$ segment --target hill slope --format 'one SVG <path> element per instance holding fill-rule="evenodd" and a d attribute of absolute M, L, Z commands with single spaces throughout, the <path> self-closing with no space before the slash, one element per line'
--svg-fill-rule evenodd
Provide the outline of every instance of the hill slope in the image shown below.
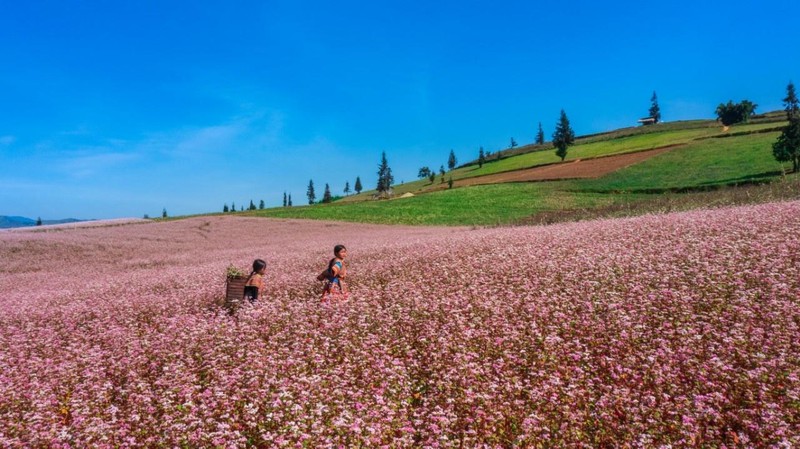
<path fill-rule="evenodd" d="M 578 138 L 563 163 L 548 146 L 529 146 L 514 149 L 514 155 L 503 151 L 500 158 L 494 156 L 480 168 L 477 164 L 466 164 L 432 181 L 425 179 L 394 186 L 394 200 L 373 200 L 374 190 L 347 197 L 333 203 L 245 212 L 246 215 L 289 218 L 302 218 L 396 224 L 469 225 L 478 226 L 561 221 L 597 217 L 619 216 L 735 204 L 746 204 L 800 198 L 800 178 L 774 159 L 771 148 L 785 122 L 779 112 L 756 117 L 751 123 L 724 127 L 710 120 L 666 123 L 646 127 L 630 128 Z M 446 182 L 452 179 L 453 188 Z"/>

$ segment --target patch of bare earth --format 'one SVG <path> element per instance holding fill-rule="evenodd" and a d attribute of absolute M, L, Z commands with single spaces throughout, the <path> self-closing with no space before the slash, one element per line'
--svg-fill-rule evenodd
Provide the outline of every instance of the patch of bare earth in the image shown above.
<path fill-rule="evenodd" d="M 542 181 L 585 178 L 597 178 L 618 170 L 643 161 L 683 145 L 671 145 L 654 149 L 630 153 L 600 157 L 590 159 L 569 161 L 507 172 L 463 179 L 454 182 L 456 186 L 465 186 L 514 182 Z"/>

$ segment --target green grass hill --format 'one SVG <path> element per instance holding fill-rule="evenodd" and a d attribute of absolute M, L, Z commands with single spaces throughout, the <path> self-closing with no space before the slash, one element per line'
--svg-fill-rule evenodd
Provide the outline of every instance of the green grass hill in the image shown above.
<path fill-rule="evenodd" d="M 578 137 L 562 163 L 550 145 L 526 145 L 494 153 L 481 168 L 474 160 L 445 174 L 445 179 L 454 181 L 451 189 L 438 174 L 433 183 L 426 179 L 393 186 L 393 196 L 389 199 L 375 199 L 373 190 L 349 196 L 327 204 L 275 208 L 237 213 L 252 216 L 317 219 L 391 224 L 488 226 L 552 222 L 601 217 L 612 217 L 697 208 L 800 198 L 800 179 L 796 173 L 786 173 L 792 168 L 776 162 L 772 155 L 772 146 L 786 122 L 782 111 L 755 116 L 749 123 L 724 128 L 717 121 L 701 120 L 662 123 Z M 641 153 L 642 159 L 598 176 L 571 176 L 571 170 L 580 163 L 585 170 L 620 157 L 661 148 L 665 149 L 652 156 Z M 554 179 L 535 179 L 544 167 L 560 174 Z M 523 182 L 513 180 L 521 175 L 533 177 Z"/>

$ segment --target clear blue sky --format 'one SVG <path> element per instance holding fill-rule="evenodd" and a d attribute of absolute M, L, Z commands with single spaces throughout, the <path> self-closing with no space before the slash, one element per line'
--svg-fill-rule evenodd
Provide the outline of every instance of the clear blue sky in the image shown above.
<path fill-rule="evenodd" d="M 507 1 L 39 1 L 4 2 L 0 15 L 0 214 L 49 219 L 160 216 L 163 207 L 172 215 L 220 211 L 225 203 L 280 205 L 284 191 L 291 193 L 295 205 L 305 204 L 307 183 L 313 178 L 319 198 L 327 182 L 335 195 L 359 176 L 367 190 L 375 187 L 381 152 L 385 151 L 397 182 L 415 180 L 419 167 L 444 165 L 452 148 L 461 162 L 476 158 L 479 146 L 491 151 L 507 147 L 511 137 L 521 144 L 532 142 L 540 121 L 548 140 L 563 107 L 578 135 L 630 126 L 647 113 L 652 92 L 656 90 L 664 121 L 713 117 L 717 103 L 747 99 L 758 104 L 757 113 L 780 108 L 788 81 L 800 82 L 800 2 L 796 0 L 557 2 Z"/>

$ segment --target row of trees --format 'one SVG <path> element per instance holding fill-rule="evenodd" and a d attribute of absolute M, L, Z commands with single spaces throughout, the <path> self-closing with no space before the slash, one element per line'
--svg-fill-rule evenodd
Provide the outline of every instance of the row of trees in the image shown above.
<path fill-rule="evenodd" d="M 308 199 L 308 204 L 311 205 L 316 202 L 316 193 L 313 181 L 313 179 L 309 181 L 306 194 Z M 331 194 L 330 187 L 326 182 L 322 198 L 319 202 L 324 203 L 331 203 L 336 197 Z M 356 177 L 354 188 L 356 194 L 359 194 L 363 188 L 360 177 Z M 347 181 L 343 190 L 344 194 L 347 195 L 351 192 L 349 181 Z M 284 194 L 284 207 L 287 207 L 286 194 Z M 288 202 L 288 206 L 291 206 L 291 196 L 289 196 Z"/>
<path fill-rule="evenodd" d="M 437 172 L 433 171 L 427 166 L 422 166 L 418 172 L 418 178 L 423 179 L 428 178 L 431 183 L 435 182 Z M 447 166 L 451 172 L 457 165 L 457 158 L 453 150 L 451 149 L 448 157 Z M 447 172 L 443 163 L 439 168 L 438 173 L 441 177 L 441 183 L 445 183 L 445 176 Z M 485 155 L 481 146 L 481 156 L 478 158 L 485 160 Z M 452 180 L 450 185 L 452 188 Z"/>
<path fill-rule="evenodd" d="M 246 210 L 260 210 L 265 209 L 265 204 L 264 200 L 260 200 L 258 208 L 254 203 L 253 200 L 250 200 L 250 203 Z M 236 212 L 236 207 L 235 202 L 232 202 L 230 207 L 225 203 L 223 207 L 223 213 Z M 243 211 L 245 210 L 244 206 L 241 206 L 240 210 Z M 165 209 L 162 216 L 166 217 L 166 211 Z"/>

